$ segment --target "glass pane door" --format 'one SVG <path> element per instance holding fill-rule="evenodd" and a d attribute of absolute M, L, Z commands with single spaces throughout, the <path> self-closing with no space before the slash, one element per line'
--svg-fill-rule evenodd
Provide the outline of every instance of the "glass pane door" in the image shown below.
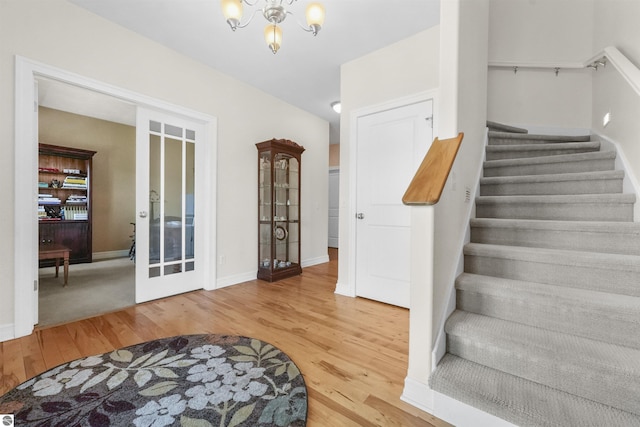
<path fill-rule="evenodd" d="M 137 166 L 137 201 L 138 211 L 136 244 L 137 248 L 136 271 L 136 300 L 139 302 L 202 288 L 203 284 L 192 276 L 198 276 L 196 259 L 200 256 L 196 248 L 196 154 L 197 140 L 202 132 L 201 125 L 147 111 L 138 117 Z"/>

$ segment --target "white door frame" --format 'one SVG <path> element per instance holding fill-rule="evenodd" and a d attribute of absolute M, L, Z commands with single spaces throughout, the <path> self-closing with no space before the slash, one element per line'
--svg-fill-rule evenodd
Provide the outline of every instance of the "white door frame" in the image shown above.
<path fill-rule="evenodd" d="M 204 210 L 209 213 L 208 221 L 203 221 L 202 230 L 207 242 L 203 259 L 216 259 L 216 208 L 217 118 L 212 116 L 159 100 L 19 56 L 15 56 L 15 152 L 14 193 L 15 197 L 14 216 L 14 338 L 28 335 L 32 332 L 36 317 L 34 299 L 38 297 L 37 288 L 38 273 L 37 254 L 38 250 L 37 199 L 38 132 L 33 125 L 33 113 L 38 110 L 34 102 L 35 96 L 34 80 L 38 77 L 44 77 L 115 97 L 127 102 L 176 115 L 183 116 L 203 124 L 205 131 L 206 167 L 210 174 L 205 183 L 207 192 L 211 197 L 206 198 Z M 215 289 L 216 263 L 209 263 L 204 272 L 203 289 Z"/>
<path fill-rule="evenodd" d="M 434 138 L 437 134 L 437 100 L 438 90 L 434 89 L 399 98 L 382 103 L 365 107 L 352 111 L 350 115 L 349 172 L 349 200 L 347 218 L 349 222 L 349 228 L 348 245 L 342 245 L 343 248 L 347 248 L 348 270 L 347 283 L 339 282 L 336 288 L 336 293 L 347 296 L 356 297 L 356 253 L 357 249 L 356 245 L 357 181 L 357 173 L 358 119 L 362 117 L 413 104 L 430 100 L 433 102 L 432 109 L 434 118 L 432 121 Z"/>
<path fill-rule="evenodd" d="M 331 181 L 331 177 L 337 175 L 338 177 L 338 188 L 335 188 L 335 191 L 338 191 L 338 204 L 336 208 L 338 211 L 338 222 L 339 220 L 339 209 L 340 205 L 339 200 L 339 182 L 340 168 L 335 166 L 331 166 L 333 167 L 329 167 L 329 180 Z M 332 191 L 331 182 L 329 184 L 329 196 L 330 200 L 329 203 L 331 203 L 331 199 Z M 339 236 L 337 237 L 338 241 L 338 248 L 339 246 Z M 328 241 L 332 236 L 328 235 Z M 329 210 L 331 210 L 331 206 L 329 206 Z M 339 229 L 339 222 L 338 224 L 338 231 Z M 330 220 L 331 216 L 329 216 Z"/>

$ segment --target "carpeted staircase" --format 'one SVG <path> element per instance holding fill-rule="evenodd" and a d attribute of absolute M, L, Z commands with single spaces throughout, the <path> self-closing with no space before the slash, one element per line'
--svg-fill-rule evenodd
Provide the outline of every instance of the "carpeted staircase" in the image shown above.
<path fill-rule="evenodd" d="M 447 352 L 430 378 L 430 386 L 435 391 L 521 426 L 640 426 L 640 223 L 633 223 L 634 194 L 622 194 L 624 172 L 614 170 L 615 151 L 600 151 L 600 144 L 588 137 L 530 135 L 524 130 L 489 122 L 490 132 L 479 196 L 476 200 L 476 218 L 471 221 L 471 241 L 464 249 L 464 272 L 456 280 L 457 308 L 446 322 Z"/>

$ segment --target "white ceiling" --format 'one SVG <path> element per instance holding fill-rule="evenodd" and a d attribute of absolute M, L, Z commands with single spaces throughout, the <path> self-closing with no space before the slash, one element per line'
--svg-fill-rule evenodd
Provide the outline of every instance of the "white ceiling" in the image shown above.
<path fill-rule="evenodd" d="M 260 14 L 245 28 L 232 32 L 226 23 L 220 7 L 220 0 L 70 0 L 71 2 L 96 14 L 249 84 L 331 122 L 331 142 L 339 142 L 339 116 L 331 110 L 330 103 L 340 98 L 340 66 L 344 63 L 403 39 L 438 24 L 440 0 L 320 0 L 326 8 L 326 19 L 322 29 L 315 38 L 299 28 L 296 19 L 304 24 L 304 10 L 309 0 L 296 1 L 287 9 L 293 13 L 281 25 L 283 32 L 283 43 L 277 54 L 272 54 L 264 41 L 263 32 L 266 22 Z M 53 85 L 41 82 L 40 91 L 46 93 Z M 255 9 L 245 5 L 245 16 Z"/>

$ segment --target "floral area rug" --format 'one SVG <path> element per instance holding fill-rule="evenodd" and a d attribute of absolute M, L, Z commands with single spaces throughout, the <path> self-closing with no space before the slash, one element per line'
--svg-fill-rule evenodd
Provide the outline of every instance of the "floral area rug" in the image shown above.
<path fill-rule="evenodd" d="M 69 362 L 41 374 L 23 383 L 0 398 L 0 414 L 15 414 L 16 425 L 47 427 L 89 426 L 94 427 L 119 426 L 156 427 L 168 426 L 201 427 L 268 426 L 306 426 L 307 390 L 300 371 L 287 355 L 270 344 L 247 337 L 219 335 L 188 335 L 156 340 Z"/>

